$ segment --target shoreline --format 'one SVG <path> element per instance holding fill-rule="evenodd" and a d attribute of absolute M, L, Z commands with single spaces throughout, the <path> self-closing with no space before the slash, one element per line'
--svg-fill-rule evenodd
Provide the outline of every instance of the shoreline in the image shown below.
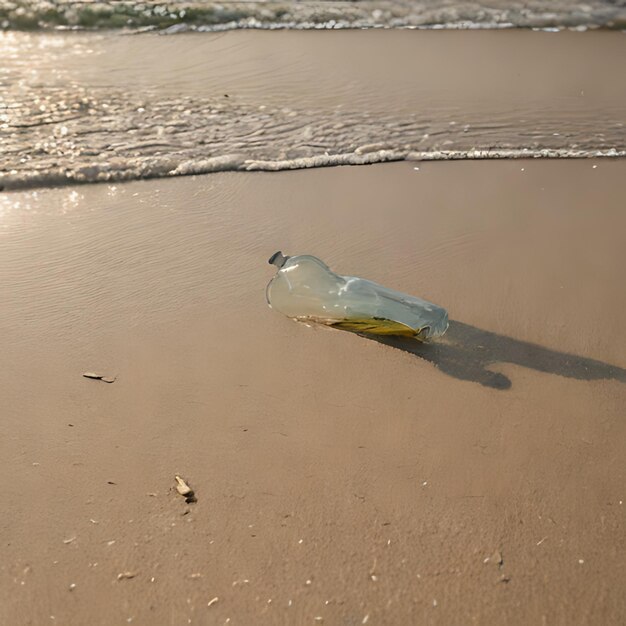
<path fill-rule="evenodd" d="M 249 31 L 199 37 L 190 33 L 171 38 L 148 34 L 131 38 L 113 34 L 0 34 L 0 49 L 6 49 L 4 102 L 0 111 L 0 186 L 7 190 L 104 181 L 113 182 L 225 171 L 266 171 L 403 161 L 474 159 L 624 157 L 626 153 L 625 84 L 612 80 L 611 68 L 615 58 L 625 53 L 626 39 L 617 33 L 441 32 L 374 31 L 308 34 L 283 31 L 273 34 Z M 159 64 L 149 63 L 156 53 L 163 59 Z"/>
<path fill-rule="evenodd" d="M 151 162 L 149 174 L 138 174 L 137 172 L 113 171 L 108 167 L 94 176 L 85 179 L 79 172 L 70 176 L 63 173 L 49 173 L 44 176 L 35 175 L 30 179 L 13 180 L 0 178 L 0 192 L 22 191 L 68 187 L 79 185 L 125 183 L 142 180 L 156 180 L 230 172 L 280 172 L 324 168 L 365 166 L 396 162 L 416 163 L 463 161 L 487 161 L 510 160 L 515 161 L 534 160 L 580 160 L 584 159 L 619 160 L 626 158 L 626 150 L 613 149 L 580 151 L 543 149 L 534 151 L 528 149 L 510 150 L 495 150 L 447 151 L 436 151 L 417 154 L 411 153 L 403 155 L 388 151 L 377 151 L 360 154 L 331 155 L 286 161 L 240 161 L 227 155 L 194 163 L 182 163 L 174 171 L 154 172 L 155 164 Z"/>

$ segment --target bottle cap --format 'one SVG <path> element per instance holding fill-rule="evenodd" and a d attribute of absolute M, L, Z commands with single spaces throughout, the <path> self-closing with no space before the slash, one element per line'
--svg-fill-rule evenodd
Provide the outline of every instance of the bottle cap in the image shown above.
<path fill-rule="evenodd" d="M 270 258 L 268 262 L 274 265 L 280 269 L 284 264 L 290 257 L 288 256 L 284 256 L 281 251 L 276 251 Z"/>

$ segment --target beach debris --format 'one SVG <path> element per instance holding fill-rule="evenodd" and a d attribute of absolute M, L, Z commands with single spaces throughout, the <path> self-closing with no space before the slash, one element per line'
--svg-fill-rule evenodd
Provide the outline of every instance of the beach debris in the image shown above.
<path fill-rule="evenodd" d="M 491 562 L 498 566 L 502 568 L 504 561 L 501 552 L 497 550 L 490 556 L 485 558 L 483 561 L 484 564 Z"/>
<path fill-rule="evenodd" d="M 177 492 L 182 496 L 185 497 L 185 501 L 188 503 L 193 503 L 197 501 L 195 494 L 193 490 L 185 480 L 179 475 L 175 475 L 176 487 Z"/>
<path fill-rule="evenodd" d="M 106 383 L 111 383 L 115 382 L 116 378 L 115 376 L 112 377 L 107 375 L 94 372 L 84 372 L 82 377 L 88 378 L 94 380 L 99 380 Z"/>
<path fill-rule="evenodd" d="M 198 572 L 197 572 L 189 575 L 189 578 L 192 579 L 198 579 L 202 577 L 202 574 Z"/>
<path fill-rule="evenodd" d="M 177 484 L 176 488 L 179 494 L 183 496 L 186 496 L 194 492 L 191 488 L 181 476 L 177 475 L 175 477 Z"/>
<path fill-rule="evenodd" d="M 76 538 L 76 536 L 73 536 L 73 537 L 63 540 L 63 543 L 67 545 L 68 544 L 72 543 Z"/>
<path fill-rule="evenodd" d="M 71 583 L 69 586 L 69 591 L 73 591 L 76 587 L 76 584 L 75 583 Z"/>
<path fill-rule="evenodd" d="M 102 379 L 103 375 L 104 374 L 100 374 L 92 372 L 84 372 L 82 377 L 98 380 Z"/>
<path fill-rule="evenodd" d="M 217 597 L 213 597 L 207 604 L 207 606 L 210 607 L 219 601 L 219 598 Z"/>
<path fill-rule="evenodd" d="M 122 572 L 117 575 L 117 579 L 118 581 L 122 580 L 131 579 L 135 578 L 138 574 L 138 572 L 134 571 L 124 571 L 126 572 Z"/>
<path fill-rule="evenodd" d="M 374 559 L 371 568 L 370 566 L 369 575 L 370 579 L 374 582 L 378 582 L 378 577 L 376 573 L 377 563 L 377 559 L 375 556 Z"/>
<path fill-rule="evenodd" d="M 321 260 L 309 255 L 285 256 L 279 250 L 269 259 L 269 263 L 277 267 L 277 272 L 268 285 L 266 290 L 267 300 L 270 307 L 293 319 L 318 323 L 359 334 L 382 336 L 396 335 L 413 338 L 422 341 L 443 335 L 448 327 L 448 314 L 443 308 L 419 298 L 395 291 L 367 280 L 352 276 L 342 276 L 335 273 Z"/>

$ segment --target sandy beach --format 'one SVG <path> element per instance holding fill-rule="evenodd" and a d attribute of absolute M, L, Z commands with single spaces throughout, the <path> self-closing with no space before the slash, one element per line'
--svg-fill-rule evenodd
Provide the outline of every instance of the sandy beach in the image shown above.
<path fill-rule="evenodd" d="M 625 531 L 626 371 L 624 161 L 606 160 L 406 163 L 275 173 L 238 173 L 4 193 L 0 197 L 0 329 L 3 339 L 3 436 L 0 441 L 0 470 L 4 476 L 0 520 L 0 624 L 620 624 L 626 617 Z M 387 344 L 337 330 L 306 327 L 267 307 L 263 289 L 275 271 L 266 260 L 276 250 L 317 255 L 338 272 L 363 276 L 446 306 L 452 321 L 448 335 L 432 346 L 399 339 Z M 197 502 L 189 505 L 174 489 L 174 474 L 181 474 L 195 490 Z M 82 377 L 87 370 L 117 377 L 112 385 Z"/>

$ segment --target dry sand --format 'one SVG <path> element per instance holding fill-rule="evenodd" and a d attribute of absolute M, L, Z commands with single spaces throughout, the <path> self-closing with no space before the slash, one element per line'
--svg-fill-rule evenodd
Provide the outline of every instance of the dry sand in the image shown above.
<path fill-rule="evenodd" d="M 270 174 L 237 174 L 14 193 L 0 195 L 0 331 L 3 341 L 0 546 L 0 624 L 8 624 L 401 624 L 619 624 L 626 620 L 624 519 L 626 432 L 626 216 L 623 210 L 624 161 L 536 162 L 401 164 Z M 267 308 L 263 290 L 273 271 L 266 259 L 279 247 L 286 253 L 316 253 L 339 272 L 361 275 L 447 306 L 453 323 L 444 341 L 428 347 L 406 341 L 393 347 L 337 330 L 307 328 Z M 188 505 L 173 487 L 178 472 L 194 487 L 199 502 Z M 118 377 L 112 385 L 81 377 L 89 369 Z"/>

